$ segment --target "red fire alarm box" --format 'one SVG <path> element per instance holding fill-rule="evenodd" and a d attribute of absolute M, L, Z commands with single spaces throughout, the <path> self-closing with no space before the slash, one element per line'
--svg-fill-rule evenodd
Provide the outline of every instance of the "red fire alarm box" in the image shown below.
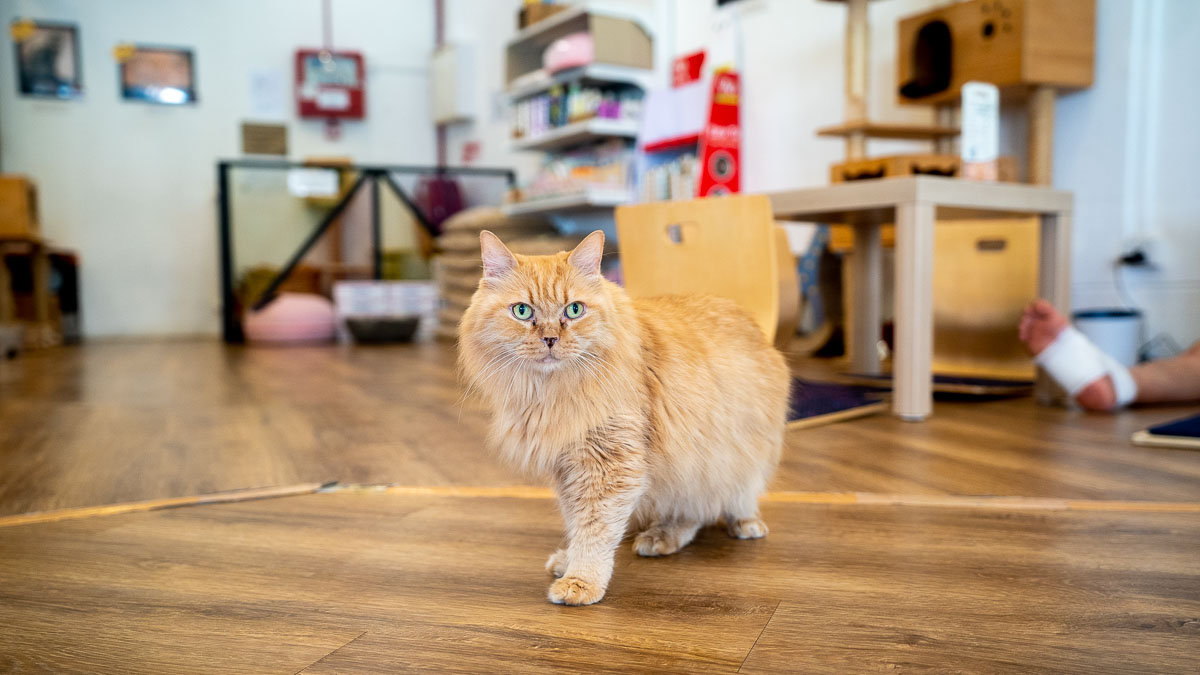
<path fill-rule="evenodd" d="M 302 118 L 351 119 L 362 119 L 365 115 L 365 68 L 363 56 L 359 52 L 301 49 L 296 51 L 295 64 L 296 78 L 295 82 L 298 115 Z"/>

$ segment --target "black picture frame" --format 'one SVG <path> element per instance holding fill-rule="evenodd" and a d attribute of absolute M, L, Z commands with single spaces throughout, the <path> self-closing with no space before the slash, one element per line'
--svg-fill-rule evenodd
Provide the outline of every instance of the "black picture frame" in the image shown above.
<path fill-rule="evenodd" d="M 19 41 L 14 41 L 15 62 L 17 69 L 17 87 L 20 95 L 32 97 L 67 100 L 81 98 L 83 91 L 81 55 L 78 28 L 75 24 L 43 21 L 35 21 L 33 34 Z M 20 23 L 24 20 L 18 19 L 13 24 Z"/>
<path fill-rule="evenodd" d="M 118 86 L 122 99 L 159 105 L 188 105 L 197 103 L 198 99 L 195 72 L 195 57 L 192 48 L 152 45 L 133 45 L 133 53 L 118 65 Z"/>

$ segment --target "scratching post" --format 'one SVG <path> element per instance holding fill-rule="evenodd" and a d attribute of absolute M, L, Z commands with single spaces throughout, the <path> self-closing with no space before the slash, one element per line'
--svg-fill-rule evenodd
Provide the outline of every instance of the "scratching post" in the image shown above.
<path fill-rule="evenodd" d="M 869 74 L 869 32 L 866 0 L 846 0 L 847 17 L 845 40 L 845 120 L 862 122 L 867 120 L 867 90 Z M 862 325 L 855 325 L 850 305 L 855 289 L 853 284 L 864 284 L 869 289 L 874 285 L 864 266 L 864 257 L 860 230 L 855 228 L 855 253 L 842 256 L 843 278 L 846 282 L 843 300 L 843 320 L 846 339 L 845 350 L 860 371 L 873 372 L 878 369 L 875 346 L 874 331 L 864 330 Z M 845 156 L 847 160 L 865 159 L 866 155 L 866 132 L 861 129 L 850 131 L 845 137 Z"/>
<path fill-rule="evenodd" d="M 867 0 L 847 0 L 847 16 L 845 46 L 845 119 L 853 121 L 865 121 L 867 117 L 867 91 L 869 60 Z M 866 132 L 861 130 L 848 133 L 845 138 L 846 160 L 863 159 L 866 155 Z"/>
<path fill-rule="evenodd" d="M 956 127 L 955 105 L 942 104 L 937 106 L 936 111 L 936 124 L 942 127 L 951 128 Z M 954 154 L 954 137 L 948 135 L 940 137 L 935 140 L 935 153 L 942 155 L 950 155 Z"/>
<path fill-rule="evenodd" d="M 1056 92 L 1051 86 L 1041 85 L 1033 89 L 1028 102 L 1029 127 L 1028 132 L 1028 182 L 1035 185 L 1050 185 L 1052 181 L 1053 143 Z"/>

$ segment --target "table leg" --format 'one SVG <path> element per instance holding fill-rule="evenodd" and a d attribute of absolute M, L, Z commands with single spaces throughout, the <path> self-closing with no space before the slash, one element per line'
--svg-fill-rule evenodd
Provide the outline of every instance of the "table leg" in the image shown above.
<path fill-rule="evenodd" d="M 4 256 L 0 252 L 0 324 L 11 322 L 15 319 L 15 302 L 13 298 L 10 274 Z"/>
<path fill-rule="evenodd" d="M 39 325 L 39 330 L 44 330 L 44 326 L 48 324 L 51 318 L 50 313 L 50 278 L 51 270 L 48 252 L 44 246 L 39 245 L 35 248 L 31 257 L 33 282 L 33 294 L 35 318 Z"/>
<path fill-rule="evenodd" d="M 935 207 L 932 203 L 911 202 L 896 205 L 895 280 L 895 353 L 893 361 L 893 412 L 905 421 L 920 421 L 928 417 L 932 409 L 932 351 L 933 319 L 932 304 Z"/>
<path fill-rule="evenodd" d="M 1039 296 L 1047 300 L 1061 313 L 1070 316 L 1071 212 L 1040 215 L 1040 245 L 1038 287 Z M 1035 398 L 1040 402 L 1047 404 L 1055 403 L 1063 398 L 1064 392 L 1039 368 L 1035 389 Z"/>
<path fill-rule="evenodd" d="M 882 261 L 881 225 L 876 223 L 854 225 L 854 250 L 850 259 L 851 275 L 851 288 L 847 290 L 853 294 L 853 319 L 849 321 L 847 335 L 853 371 L 860 373 L 878 373 L 880 368 L 877 344 L 881 330 Z"/>

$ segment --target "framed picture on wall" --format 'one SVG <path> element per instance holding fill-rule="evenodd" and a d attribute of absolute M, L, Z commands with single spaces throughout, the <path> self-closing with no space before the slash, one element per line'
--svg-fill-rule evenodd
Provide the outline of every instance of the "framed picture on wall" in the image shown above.
<path fill-rule="evenodd" d="M 194 71 L 193 53 L 190 49 L 136 45 L 117 48 L 123 53 L 119 61 L 119 75 L 122 98 L 160 104 L 174 105 L 195 103 L 197 99 Z"/>
<path fill-rule="evenodd" d="M 16 61 L 18 73 L 18 90 L 22 95 L 48 98 L 69 99 L 80 97 L 82 90 L 81 69 L 78 30 L 76 25 L 18 19 L 11 24 L 10 31 L 15 45 Z"/>

